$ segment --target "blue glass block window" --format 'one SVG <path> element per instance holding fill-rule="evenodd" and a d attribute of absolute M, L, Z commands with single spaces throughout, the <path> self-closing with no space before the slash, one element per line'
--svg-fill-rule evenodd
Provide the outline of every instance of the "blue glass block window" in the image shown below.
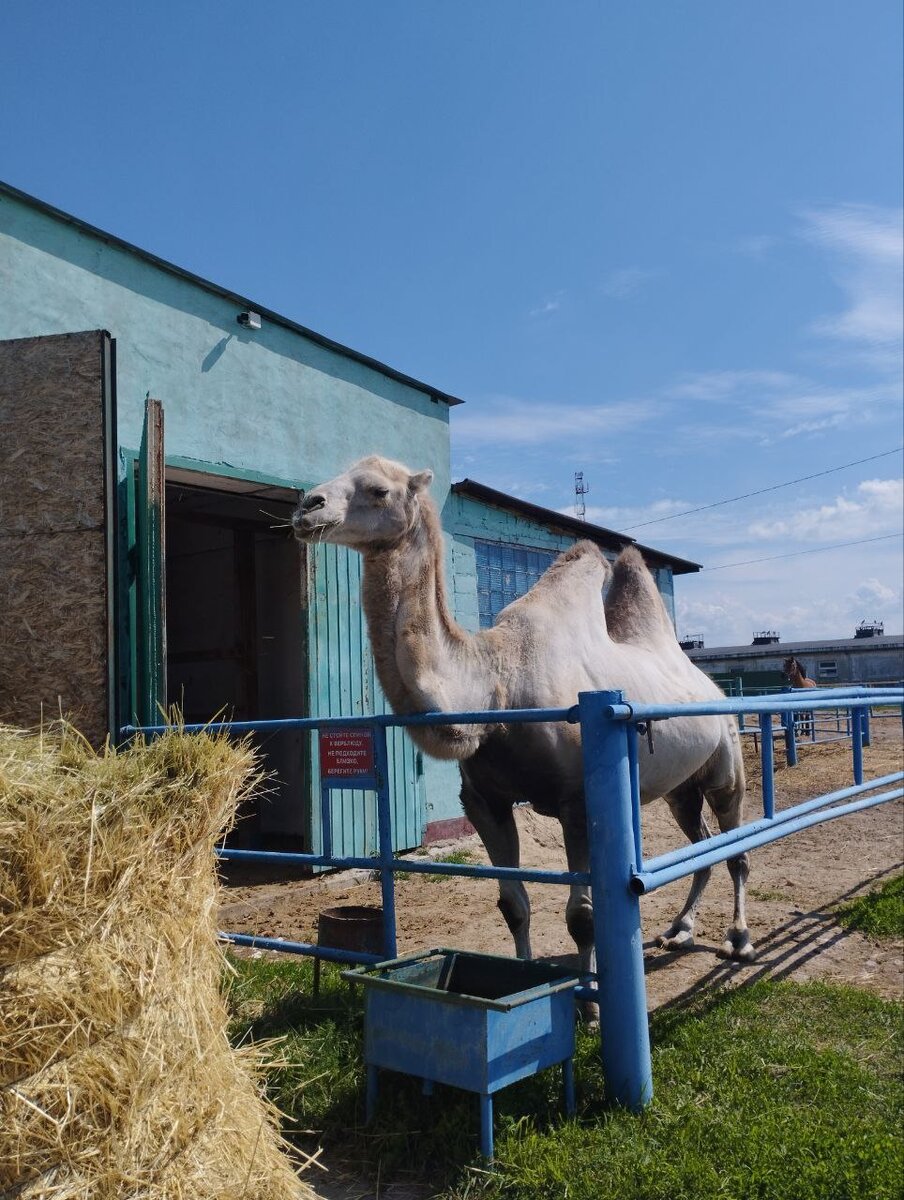
<path fill-rule="evenodd" d="M 481 628 L 491 627 L 499 612 L 507 605 L 528 591 L 557 556 L 558 552 L 475 540 L 479 619 Z"/>

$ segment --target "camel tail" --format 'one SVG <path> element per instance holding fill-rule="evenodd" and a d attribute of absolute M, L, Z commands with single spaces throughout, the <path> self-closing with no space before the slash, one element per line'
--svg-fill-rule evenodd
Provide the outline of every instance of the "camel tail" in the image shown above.
<path fill-rule="evenodd" d="M 622 551 L 613 566 L 610 586 L 605 601 L 605 607 L 608 630 L 613 640 L 626 642 L 639 641 L 665 634 L 674 639 L 674 629 L 658 588 L 639 550 L 630 545 Z"/>

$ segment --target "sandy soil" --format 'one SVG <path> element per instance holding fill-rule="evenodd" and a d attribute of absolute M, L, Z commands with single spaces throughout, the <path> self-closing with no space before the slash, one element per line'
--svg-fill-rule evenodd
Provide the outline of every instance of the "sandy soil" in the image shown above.
<path fill-rule="evenodd" d="M 837 904 L 870 889 L 901 868 L 904 857 L 904 807 L 896 801 L 841 820 L 825 823 L 760 849 L 752 855 L 747 915 L 758 957 L 751 965 L 727 963 L 715 955 L 731 918 L 732 888 L 725 866 L 716 867 L 698 914 L 695 948 L 679 953 L 661 951 L 653 942 L 682 905 L 689 881 L 680 880 L 641 900 L 649 1007 L 676 1001 L 701 988 L 762 978 L 824 979 L 865 986 L 883 995 L 900 997 L 904 988 L 904 958 L 901 944 L 888 945 L 842 929 L 832 913 Z M 443 945 L 506 955 L 513 952 L 511 939 L 496 906 L 497 889 L 493 881 L 411 876 L 397 881 L 399 954 Z M 226 883 L 220 925 L 229 930 L 302 941 L 316 941 L 318 913 L 339 904 L 380 904 L 379 884 L 365 872 L 347 872 L 315 880 Z M 777 767 L 775 804 L 780 808 L 851 783 L 850 747 L 842 744 L 802 748 L 798 768 Z M 574 949 L 563 923 L 567 889 L 553 885 L 528 885 L 533 910 L 532 939 L 535 956 L 566 959 Z M 559 824 L 526 808 L 517 810 L 524 865 L 563 870 L 564 860 Z M 892 719 L 873 722 L 873 745 L 863 752 L 867 779 L 902 769 L 901 724 Z M 644 854 L 648 857 L 685 844 L 664 802 L 646 805 L 643 815 Z M 744 743 L 748 764 L 748 820 L 761 813 L 760 771 L 750 737 Z M 454 850 L 468 850 L 476 863 L 488 861 L 478 838 L 472 837 L 431 847 L 429 853 L 440 858 Z"/>

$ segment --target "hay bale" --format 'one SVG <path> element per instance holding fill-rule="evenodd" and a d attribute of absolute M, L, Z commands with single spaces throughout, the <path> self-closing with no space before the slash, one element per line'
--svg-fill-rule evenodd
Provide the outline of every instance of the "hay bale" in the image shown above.
<path fill-rule="evenodd" d="M 226 1040 L 227 1012 L 219 990 L 224 958 L 216 939 L 217 884 L 213 864 L 213 847 L 233 820 L 238 801 L 255 779 L 254 753 L 221 737 L 172 734 L 120 753 L 97 753 L 68 726 L 34 735 L 0 725 L 0 1192 L 31 1200 L 177 1200 L 272 1200 L 310 1195 L 283 1154 L 273 1112 L 261 1095 L 261 1059 L 253 1047 L 235 1052 Z"/>

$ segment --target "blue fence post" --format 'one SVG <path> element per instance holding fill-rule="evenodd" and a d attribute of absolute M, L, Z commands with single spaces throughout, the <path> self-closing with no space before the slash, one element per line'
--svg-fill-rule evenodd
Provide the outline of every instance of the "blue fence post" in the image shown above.
<path fill-rule="evenodd" d="M 869 706 L 862 708 L 862 743 L 865 748 L 871 746 L 871 708 Z"/>
<path fill-rule="evenodd" d="M 759 715 L 759 721 L 761 736 L 762 792 L 764 817 L 771 819 L 774 815 L 774 765 L 772 713 L 764 712 Z M 793 723 L 796 714 L 792 711 L 789 715 Z"/>
<path fill-rule="evenodd" d="M 321 845 L 320 852 L 324 857 L 332 858 L 333 854 L 332 841 L 332 819 L 331 790 L 326 781 L 321 779 Z"/>
<path fill-rule="evenodd" d="M 627 722 L 616 722 L 605 713 L 608 705 L 624 702 L 621 692 L 586 692 L 579 694 L 579 714 L 581 727 L 600 1016 L 601 1054 L 607 1099 L 637 1111 L 650 1102 L 653 1093 L 639 901 L 629 888 L 631 874 L 642 865 L 635 861 L 635 841 Z"/>
<path fill-rule="evenodd" d="M 626 722 L 629 768 L 630 773 L 632 802 L 632 823 L 634 838 L 634 862 L 639 865 L 642 861 L 642 838 L 639 797 L 640 792 L 638 743 L 638 733 L 636 725 L 632 722 Z M 637 796 L 637 803 L 633 800 Z"/>
<path fill-rule="evenodd" d="M 383 915 L 384 953 L 387 959 L 394 959 L 397 955 L 395 893 L 395 877 L 391 864 L 393 860 L 392 829 L 389 788 L 389 774 L 385 726 L 372 726 L 377 790 L 378 840 Z"/>
<path fill-rule="evenodd" d="M 784 727 L 786 756 L 787 766 L 792 767 L 798 765 L 798 760 L 796 736 L 796 715 L 794 711 L 782 713 L 782 723 Z"/>
<path fill-rule="evenodd" d="M 851 717 L 851 733 L 853 764 L 853 775 L 854 783 L 859 785 L 863 782 L 862 727 L 862 708 L 852 706 L 850 711 Z"/>

